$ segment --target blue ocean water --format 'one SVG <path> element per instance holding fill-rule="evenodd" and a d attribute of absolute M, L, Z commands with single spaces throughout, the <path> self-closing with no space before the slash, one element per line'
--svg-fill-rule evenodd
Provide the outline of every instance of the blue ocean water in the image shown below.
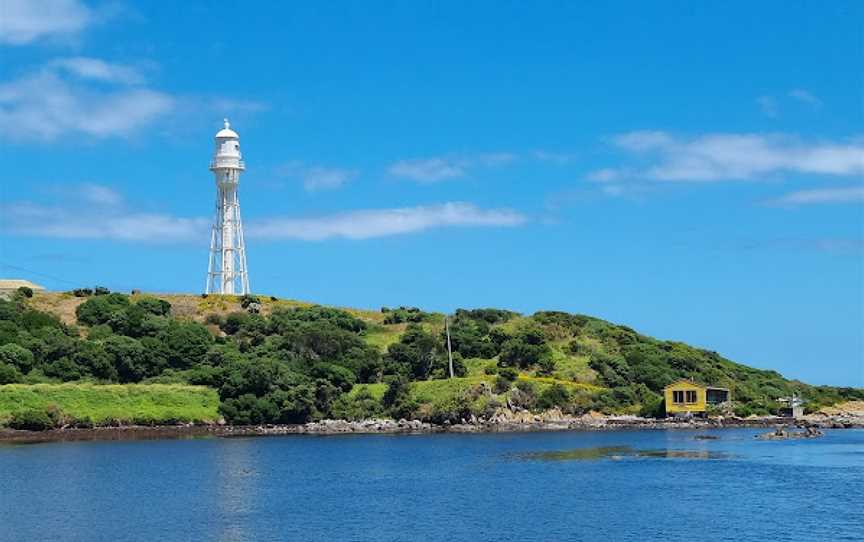
<path fill-rule="evenodd" d="M 816 440 L 771 442 L 753 440 L 757 430 L 645 431 L 400 436 L 298 436 L 258 438 L 51 443 L 31 445 L 0 445 L 0 541 L 117 541 L 121 540 L 206 541 L 560 541 L 700 540 L 817 541 L 864 540 L 864 430 L 836 430 Z M 712 441 L 696 435 L 719 437 Z"/>

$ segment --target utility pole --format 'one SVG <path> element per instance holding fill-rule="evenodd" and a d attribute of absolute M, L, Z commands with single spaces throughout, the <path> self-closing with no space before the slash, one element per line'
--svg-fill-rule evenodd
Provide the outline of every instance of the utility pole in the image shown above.
<path fill-rule="evenodd" d="M 449 329 L 449 325 L 447 316 L 445 316 L 445 328 L 446 332 L 448 353 L 449 367 L 449 372 L 450 378 L 454 378 L 454 370 L 453 363 L 451 342 Z"/>

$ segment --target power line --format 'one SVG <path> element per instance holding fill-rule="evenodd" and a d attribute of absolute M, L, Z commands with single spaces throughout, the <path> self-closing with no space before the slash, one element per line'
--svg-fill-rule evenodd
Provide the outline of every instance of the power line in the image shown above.
<path fill-rule="evenodd" d="M 58 282 L 70 285 L 76 287 L 82 287 L 82 281 L 73 281 L 61 278 L 34 270 L 15 265 L 9 264 L 4 262 L 0 262 L 0 267 L 3 267 L 28 273 Z M 118 288 L 116 284 L 110 284 L 112 290 L 131 290 L 131 288 L 126 287 Z"/>

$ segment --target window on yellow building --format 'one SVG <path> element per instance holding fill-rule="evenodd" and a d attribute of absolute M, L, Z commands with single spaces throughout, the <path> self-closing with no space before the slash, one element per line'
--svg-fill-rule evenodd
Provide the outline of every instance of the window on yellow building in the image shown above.
<path fill-rule="evenodd" d="M 694 390 L 690 390 L 686 391 L 686 402 L 689 403 L 696 403 L 697 401 L 697 392 Z"/>
<path fill-rule="evenodd" d="M 672 393 L 673 395 L 673 403 L 679 404 L 684 403 L 684 391 L 674 391 L 674 389 Z"/>

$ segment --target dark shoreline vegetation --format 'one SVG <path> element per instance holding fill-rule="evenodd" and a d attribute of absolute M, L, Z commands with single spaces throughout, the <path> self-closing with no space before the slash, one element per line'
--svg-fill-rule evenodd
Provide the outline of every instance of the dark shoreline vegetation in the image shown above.
<path fill-rule="evenodd" d="M 458 310 L 449 318 L 456 378 L 449 379 L 443 316 L 410 307 L 384 308 L 379 312 L 340 309 L 265 297 L 151 295 L 111 293 L 100 288 L 63 294 L 20 291 L 9 300 L 0 300 L 0 392 L 0 426 L 30 430 L 121 425 L 162 425 L 176 423 L 216 423 L 221 416 L 230 425 L 299 424 L 326 419 L 359 420 L 387 417 L 443 425 L 473 418 L 489 419 L 502 410 L 538 412 L 556 409 L 572 417 L 589 412 L 659 416 L 663 414 L 662 388 L 680 377 L 731 388 L 735 411 L 716 413 L 741 416 L 775 414 L 777 398 L 797 393 L 805 398 L 810 411 L 845 400 L 864 400 L 864 389 L 813 386 L 784 378 L 777 372 L 751 368 L 731 361 L 714 352 L 642 335 L 630 328 L 583 315 L 545 310 L 528 316 L 497 309 Z"/>

